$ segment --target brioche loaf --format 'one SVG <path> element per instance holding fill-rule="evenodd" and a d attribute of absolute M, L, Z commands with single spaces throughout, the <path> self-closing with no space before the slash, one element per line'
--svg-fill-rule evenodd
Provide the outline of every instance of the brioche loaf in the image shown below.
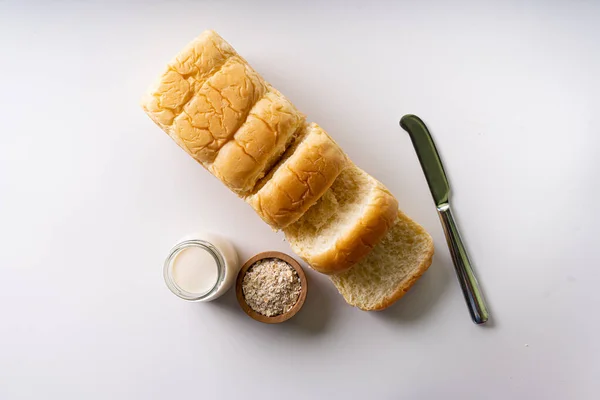
<path fill-rule="evenodd" d="M 314 269 L 325 274 L 335 274 L 348 269 L 369 253 L 372 248 L 377 244 L 392 226 L 397 216 L 398 202 L 384 185 L 353 164 L 342 171 L 331 187 L 318 202 L 305 213 L 298 221 L 284 229 L 285 236 L 294 251 L 299 255 Z"/>
<path fill-rule="evenodd" d="M 261 218 L 275 229 L 282 229 L 293 250 L 318 272 L 334 274 L 331 278 L 348 302 L 366 310 L 383 308 L 401 296 L 429 265 L 433 248 L 429 236 L 418 226 L 398 211 L 398 202 L 382 184 L 352 163 L 331 137 L 317 124 L 307 124 L 304 116 L 284 96 L 265 81 L 229 44 L 213 31 L 205 31 L 182 50 L 170 63 L 157 81 L 142 99 L 142 108 L 177 144 L 251 206 Z"/>
<path fill-rule="evenodd" d="M 363 310 L 380 310 L 389 306 L 403 296 L 418 279 L 431 265 L 434 250 L 432 238 L 421 226 L 399 211 L 394 225 L 376 247 L 362 260 L 347 271 L 330 277 L 332 281 L 344 298 L 346 302 Z"/>

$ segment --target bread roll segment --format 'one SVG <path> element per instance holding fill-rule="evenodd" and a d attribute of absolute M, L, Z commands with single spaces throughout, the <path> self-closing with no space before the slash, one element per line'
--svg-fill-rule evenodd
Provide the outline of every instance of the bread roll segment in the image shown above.
<path fill-rule="evenodd" d="M 255 104 L 245 122 L 234 135 L 233 139 L 223 146 L 209 170 L 235 192 L 242 195 L 250 192 L 256 184 L 281 156 L 292 141 L 295 135 L 304 123 L 304 116 L 298 112 L 291 102 L 274 89 L 270 88 L 266 95 Z"/>
<path fill-rule="evenodd" d="M 232 56 L 226 63 L 201 85 L 196 90 L 181 112 L 175 119 L 171 129 L 174 135 L 178 136 L 184 144 L 184 149 L 196 160 L 208 168 L 217 156 L 221 148 L 232 139 L 234 135 L 246 120 L 252 108 L 263 96 L 267 90 L 266 84 L 261 77 L 238 57 Z"/>
<path fill-rule="evenodd" d="M 297 221 L 284 229 L 285 236 L 294 251 L 299 255 L 314 269 L 325 274 L 335 274 L 349 269 L 369 253 L 393 225 L 397 215 L 398 202 L 385 186 L 355 165 L 351 165 L 344 169 L 324 196 Z"/>
<path fill-rule="evenodd" d="M 155 81 L 144 96 L 141 103 L 142 107 L 153 121 L 167 132 L 181 147 L 185 149 L 183 143 L 171 128 L 175 117 L 181 113 L 184 105 L 193 97 L 194 91 L 219 69 L 223 66 L 228 59 L 234 56 L 238 56 L 234 49 L 214 31 L 207 30 L 185 47 L 169 64 L 159 79 Z"/>
<path fill-rule="evenodd" d="M 279 162 L 258 186 L 259 188 L 255 193 L 247 197 L 246 201 L 252 206 L 262 219 L 276 229 L 282 229 L 299 219 L 324 193 L 331 186 L 348 162 L 347 157 L 334 140 L 316 123 L 312 123 L 305 126 L 294 144 L 288 150 Z"/>

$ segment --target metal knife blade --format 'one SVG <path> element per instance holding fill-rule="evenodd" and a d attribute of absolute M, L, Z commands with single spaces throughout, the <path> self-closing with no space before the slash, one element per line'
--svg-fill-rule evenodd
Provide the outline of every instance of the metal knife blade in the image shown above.
<path fill-rule="evenodd" d="M 435 145 L 427 128 L 421 119 L 414 115 L 406 115 L 401 118 L 400 123 L 401 127 L 408 132 L 418 157 L 423 170 L 435 203 L 437 207 L 448 203 L 450 190 L 448 181 L 441 161 Z"/>

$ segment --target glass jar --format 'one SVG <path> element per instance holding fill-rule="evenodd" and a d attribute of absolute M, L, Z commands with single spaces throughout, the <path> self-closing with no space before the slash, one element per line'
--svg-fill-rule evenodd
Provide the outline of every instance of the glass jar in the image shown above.
<path fill-rule="evenodd" d="M 195 233 L 182 238 L 170 251 L 164 263 L 163 273 L 166 284 L 173 293 L 184 300 L 200 302 L 211 301 L 221 296 L 233 285 L 240 267 L 238 257 L 234 247 L 229 241 L 218 235 L 211 233 Z"/>

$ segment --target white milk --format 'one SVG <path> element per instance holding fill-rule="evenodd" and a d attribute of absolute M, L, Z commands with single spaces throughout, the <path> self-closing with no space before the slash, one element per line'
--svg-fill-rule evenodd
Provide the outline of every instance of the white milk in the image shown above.
<path fill-rule="evenodd" d="M 232 287 L 240 268 L 238 257 L 234 247 L 226 238 L 210 233 L 194 233 L 183 238 L 172 249 L 164 264 L 163 275 L 168 288 L 179 297 L 186 300 L 204 302 L 213 300 L 219 297 Z"/>
<path fill-rule="evenodd" d="M 197 294 L 205 293 L 212 289 L 217 281 L 218 277 L 218 269 L 217 264 L 213 256 L 209 252 L 202 248 L 196 247 L 190 247 L 182 250 L 174 259 L 172 269 L 172 274 L 174 282 L 182 289 L 190 293 Z"/>

